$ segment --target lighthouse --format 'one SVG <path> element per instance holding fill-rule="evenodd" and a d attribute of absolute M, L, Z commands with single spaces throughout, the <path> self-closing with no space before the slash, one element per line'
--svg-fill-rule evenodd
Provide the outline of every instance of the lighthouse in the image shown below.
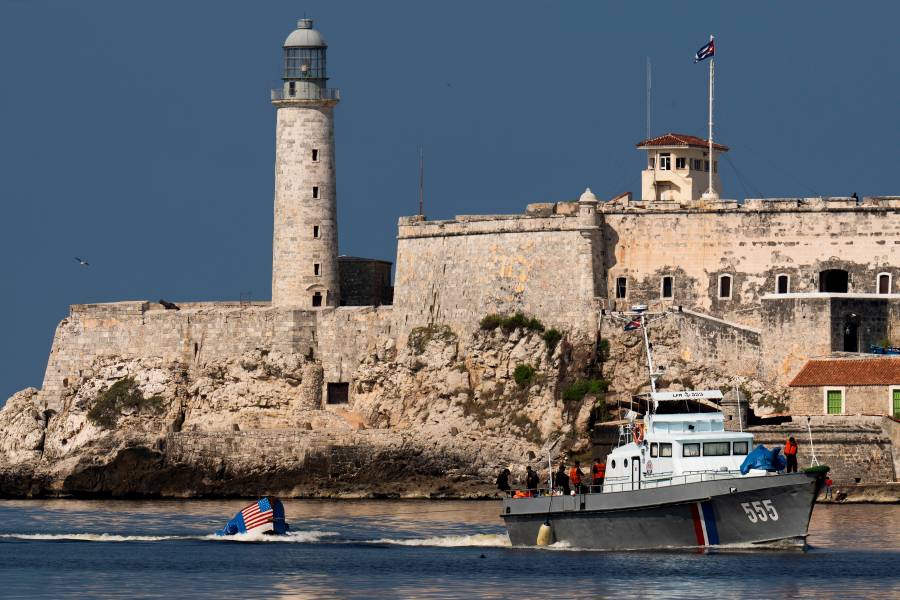
<path fill-rule="evenodd" d="M 327 44 L 310 19 L 301 19 L 283 44 L 282 88 L 272 90 L 272 102 L 276 109 L 276 133 L 272 297 L 272 305 L 305 308 L 338 306 L 340 302 L 333 113 L 339 99 L 339 90 L 327 87 L 326 55 Z"/>

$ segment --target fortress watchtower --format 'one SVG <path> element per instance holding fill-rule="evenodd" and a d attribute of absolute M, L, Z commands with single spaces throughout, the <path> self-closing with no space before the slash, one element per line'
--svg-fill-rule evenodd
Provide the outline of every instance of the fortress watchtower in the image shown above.
<path fill-rule="evenodd" d="M 327 88 L 326 55 L 327 45 L 322 35 L 312 27 L 312 19 L 301 19 L 283 45 L 283 88 L 272 91 L 272 102 L 276 109 L 276 137 L 272 301 L 273 305 L 304 307 L 336 306 L 340 303 L 333 123 L 333 110 L 339 100 L 339 90 Z"/>
<path fill-rule="evenodd" d="M 709 171 L 713 169 L 713 182 L 715 190 L 722 191 L 718 174 L 718 155 L 729 150 L 726 146 L 714 143 L 715 156 L 711 165 L 708 150 L 708 141 L 698 137 L 684 134 L 668 133 L 661 136 L 645 140 L 637 144 L 638 149 L 647 150 L 648 157 L 647 166 L 642 172 L 641 199 L 649 201 L 665 201 L 685 203 L 699 200 L 708 189 Z"/>

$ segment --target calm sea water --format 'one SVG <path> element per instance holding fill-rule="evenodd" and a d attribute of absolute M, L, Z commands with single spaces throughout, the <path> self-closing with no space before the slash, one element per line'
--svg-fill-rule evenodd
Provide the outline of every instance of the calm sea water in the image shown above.
<path fill-rule="evenodd" d="M 685 598 L 900 598 L 900 506 L 816 506 L 807 550 L 765 551 L 616 553 L 565 549 L 521 549 L 509 547 L 495 502 L 386 501 L 287 501 L 286 511 L 295 533 L 282 539 L 236 541 L 209 536 L 247 502 L 240 501 L 0 501 L 0 596 L 8 598 L 133 598 L 314 598 L 329 597 L 352 598 L 579 598 L 598 597 Z"/>

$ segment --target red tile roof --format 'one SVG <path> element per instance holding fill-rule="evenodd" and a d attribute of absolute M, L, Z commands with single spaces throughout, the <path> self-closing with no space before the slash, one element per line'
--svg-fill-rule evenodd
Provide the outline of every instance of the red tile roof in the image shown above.
<path fill-rule="evenodd" d="M 645 140 L 637 144 L 637 148 L 668 146 L 695 147 L 708 148 L 708 140 L 691 135 L 672 133 L 666 133 L 666 134 L 653 138 Z M 729 151 L 728 147 L 714 142 L 713 146 L 716 150 L 723 151 Z"/>
<path fill-rule="evenodd" d="M 837 385 L 843 386 L 900 385 L 900 358 L 861 358 L 859 359 L 832 359 L 810 360 L 806 364 L 788 385 L 794 387 Z"/>

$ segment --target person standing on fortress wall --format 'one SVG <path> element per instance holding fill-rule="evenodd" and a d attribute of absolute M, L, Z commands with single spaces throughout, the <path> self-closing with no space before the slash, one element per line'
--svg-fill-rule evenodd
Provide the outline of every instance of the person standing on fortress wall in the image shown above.
<path fill-rule="evenodd" d="M 833 480 L 827 475 L 824 484 L 824 489 L 825 493 L 823 498 L 827 500 L 829 499 L 833 499 L 832 493 L 833 489 Z"/>
<path fill-rule="evenodd" d="M 500 472 L 497 478 L 496 483 L 498 489 L 503 492 L 509 492 L 511 488 L 510 489 L 509 480 L 510 471 L 507 467 Z"/>
<path fill-rule="evenodd" d="M 786 472 L 789 473 L 793 472 L 796 473 L 798 469 L 797 456 L 798 447 L 794 437 L 790 436 L 784 447 L 784 453 L 786 460 Z"/>

